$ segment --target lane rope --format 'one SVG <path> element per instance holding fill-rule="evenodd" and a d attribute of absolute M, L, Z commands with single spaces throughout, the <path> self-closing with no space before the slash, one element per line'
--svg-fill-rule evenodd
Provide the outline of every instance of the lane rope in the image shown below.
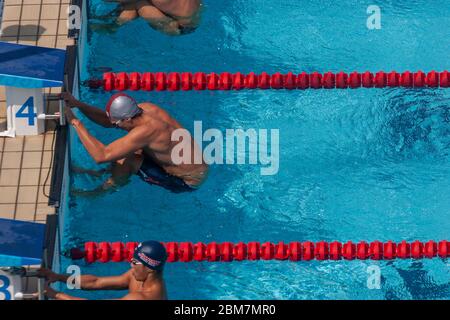
<path fill-rule="evenodd" d="M 450 88 L 450 71 L 444 71 L 440 72 L 432 71 L 425 73 L 421 71 L 413 72 L 407 71 L 400 73 L 394 71 L 387 73 L 383 71 L 372 73 L 368 71 L 361 73 L 355 71 L 350 73 L 341 72 L 337 73 L 328 72 L 321 74 L 317 72 L 309 73 L 304 72 L 297 74 L 290 72 L 286 74 L 277 73 L 271 74 L 264 72 L 257 74 L 253 72 L 248 74 L 224 72 L 220 74 L 199 72 L 195 73 L 185 72 L 172 72 L 168 73 L 160 72 L 147 72 L 143 73 L 135 72 L 128 73 L 122 72 L 117 73 L 105 72 L 102 79 L 92 79 L 85 81 L 84 85 L 94 89 L 102 88 L 106 91 L 123 91 L 127 90 L 136 91 L 140 90 L 147 91 L 167 91 L 213 90 L 272 89 L 285 89 L 289 90 L 298 89 L 302 90 L 311 89 L 344 89 L 397 87 L 410 88 Z"/>
<path fill-rule="evenodd" d="M 168 257 L 168 262 L 189 262 L 194 261 L 223 262 L 250 260 L 288 260 L 292 261 L 329 260 L 364 260 L 368 259 L 375 260 L 439 258 L 448 258 L 450 254 L 450 242 L 445 240 L 437 242 L 432 240 L 425 242 L 418 241 L 408 242 L 404 240 L 398 243 L 390 240 L 386 242 L 375 241 L 371 242 L 361 241 L 357 243 L 350 241 L 344 243 L 336 241 L 331 242 L 321 241 L 315 243 L 310 241 L 283 243 L 261 242 L 236 243 L 226 242 L 220 243 L 212 242 L 207 244 L 200 242 L 196 243 L 188 242 L 169 242 L 163 243 L 167 251 Z M 100 262 L 115 262 L 130 261 L 138 242 L 98 242 L 86 242 L 83 249 L 77 248 L 70 249 L 70 258 L 76 260 L 84 258 L 87 263 Z"/>

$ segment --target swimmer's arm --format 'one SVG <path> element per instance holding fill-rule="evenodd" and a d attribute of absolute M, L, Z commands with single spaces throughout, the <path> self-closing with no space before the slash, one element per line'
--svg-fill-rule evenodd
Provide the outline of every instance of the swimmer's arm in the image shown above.
<path fill-rule="evenodd" d="M 137 293 L 131 293 L 119 299 L 113 299 L 116 300 L 163 300 L 159 298 L 154 298 Z M 58 292 L 56 294 L 54 299 L 59 300 L 88 300 L 88 299 L 71 296 L 64 293 Z M 128 288 L 123 288 L 126 289 Z"/>
<path fill-rule="evenodd" d="M 104 290 L 102 289 L 111 290 L 118 290 L 127 289 L 130 280 L 131 274 L 131 270 L 118 276 L 104 277 L 100 277 L 93 275 L 80 275 L 80 285 L 82 290 Z M 66 283 L 72 275 L 68 274 L 58 274 L 48 269 L 43 268 L 39 270 L 39 276 L 43 277 L 47 280 L 49 284 L 57 282 Z M 47 287 L 48 292 L 55 292 L 51 287 Z"/>
<path fill-rule="evenodd" d="M 114 126 L 113 125 L 108 118 L 105 111 L 102 110 L 98 108 L 87 104 L 82 102 L 79 102 L 78 109 L 87 117 L 92 121 L 104 127 L 108 128 L 112 128 Z"/>
<path fill-rule="evenodd" d="M 44 291 L 43 292 L 46 297 L 51 299 L 58 300 L 87 300 L 87 299 L 75 297 L 61 292 L 58 292 L 51 287 L 49 282 L 48 281 L 45 285 Z M 54 277 L 58 276 L 62 276 L 65 277 L 67 276 L 61 275 L 53 274 Z M 54 280 L 56 280 L 52 282 L 54 282 L 57 280 L 53 279 Z"/>
<path fill-rule="evenodd" d="M 142 294 L 136 293 L 130 293 L 119 299 L 114 299 L 117 300 L 149 300 L 151 299 L 146 299 Z"/>
<path fill-rule="evenodd" d="M 131 270 L 119 276 L 107 277 L 99 277 L 92 275 L 82 275 L 80 281 L 81 289 L 86 290 L 123 290 L 128 289 L 131 275 Z M 45 295 L 49 298 L 57 300 L 86 300 L 88 299 L 72 296 L 61 292 L 57 292 L 47 284 L 45 291 Z M 58 281 L 67 280 L 68 276 L 64 275 L 57 275 L 59 279 Z"/>
<path fill-rule="evenodd" d="M 93 275 L 85 275 L 81 276 L 81 289 L 86 290 L 123 290 L 128 289 L 129 284 L 131 275 L 131 270 L 119 276 L 102 277 L 98 277 Z"/>
<path fill-rule="evenodd" d="M 112 299 L 115 300 L 164 300 L 161 296 L 160 294 L 156 293 L 143 294 L 139 293 L 130 293 L 119 299 Z M 71 296 L 64 293 L 58 292 L 54 294 L 54 299 L 59 300 L 87 300 L 87 299 Z M 124 290 L 129 288 L 129 284 L 128 282 L 127 285 L 123 287 L 119 288 L 103 287 L 105 288 L 95 289 L 96 290 Z M 116 277 L 104 277 L 105 279 L 108 278 L 118 278 Z M 129 283 L 129 273 L 131 272 L 127 272 L 128 276 L 128 281 Z"/>
<path fill-rule="evenodd" d="M 106 146 L 90 134 L 81 122 L 77 119 L 73 119 L 71 122 L 82 143 L 88 152 L 97 163 L 105 163 L 121 159 L 134 152 L 137 150 L 142 149 L 147 143 L 147 137 L 153 133 L 147 128 L 137 128 L 132 130 L 125 136 L 117 140 Z"/>
<path fill-rule="evenodd" d="M 130 293 L 119 299 L 115 299 L 118 300 L 164 300 L 161 296 L 161 295 L 156 292 L 157 293 L 146 293 L 145 295 L 141 293 Z"/>
<path fill-rule="evenodd" d="M 55 293 L 54 297 L 53 297 L 46 295 L 50 298 L 52 298 L 56 300 L 88 300 L 88 299 L 72 296 L 69 295 L 61 292 L 56 292 L 58 293 Z"/>
<path fill-rule="evenodd" d="M 82 102 L 73 97 L 70 93 L 65 92 L 61 94 L 62 99 L 64 99 L 68 107 L 75 107 L 79 109 L 82 113 L 92 121 L 96 123 L 101 126 L 109 128 L 113 126 L 107 116 L 105 111 L 101 110 L 101 109 Z"/>

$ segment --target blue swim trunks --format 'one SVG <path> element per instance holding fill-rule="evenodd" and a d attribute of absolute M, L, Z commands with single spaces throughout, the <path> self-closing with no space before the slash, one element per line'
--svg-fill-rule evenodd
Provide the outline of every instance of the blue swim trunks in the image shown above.
<path fill-rule="evenodd" d="M 144 156 L 143 162 L 137 174 L 139 176 L 146 182 L 150 184 L 157 185 L 169 190 L 175 193 L 190 192 L 196 190 L 195 188 L 188 185 L 181 179 L 167 173 L 158 165 L 154 161 L 148 157 Z"/>

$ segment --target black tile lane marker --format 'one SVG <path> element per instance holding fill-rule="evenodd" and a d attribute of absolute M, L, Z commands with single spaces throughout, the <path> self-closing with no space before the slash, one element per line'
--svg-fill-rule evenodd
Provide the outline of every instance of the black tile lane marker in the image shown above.
<path fill-rule="evenodd" d="M 20 7 L 20 12 L 17 32 L 16 37 L 16 43 L 20 42 L 19 41 L 21 28 L 21 20 L 22 16 L 23 8 L 24 5 L 23 0 L 21 0 Z"/>
<path fill-rule="evenodd" d="M 14 209 L 13 219 L 16 220 L 17 207 L 18 203 L 20 186 L 21 182 L 22 171 L 23 159 L 24 150 L 25 142 L 25 136 L 24 139 L 22 141 L 22 149 L 20 157 L 19 173 L 19 177 L 16 191 L 16 197 Z"/>
<path fill-rule="evenodd" d="M 42 10 L 43 0 L 41 0 L 39 6 L 39 10 L 38 25 L 36 32 L 35 45 L 37 45 L 40 38 L 39 34 L 41 22 Z"/>

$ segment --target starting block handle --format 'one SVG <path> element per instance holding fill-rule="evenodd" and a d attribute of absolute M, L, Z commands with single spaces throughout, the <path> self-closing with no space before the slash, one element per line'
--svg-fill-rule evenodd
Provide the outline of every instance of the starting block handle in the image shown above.
<path fill-rule="evenodd" d="M 39 296 L 39 294 L 35 293 L 25 294 L 27 293 L 20 292 L 16 292 L 14 296 L 15 300 L 25 300 L 23 299 L 31 300 L 35 300 L 33 299 L 39 298 L 40 301 L 44 299 L 40 299 Z"/>
<path fill-rule="evenodd" d="M 60 119 L 60 114 L 58 113 L 56 113 L 52 115 L 43 114 L 39 114 L 37 118 L 40 120 L 53 120 Z"/>
<path fill-rule="evenodd" d="M 66 121 L 64 113 L 64 102 L 61 98 L 59 101 L 59 112 L 54 113 L 56 114 L 50 114 L 52 115 L 42 113 L 37 115 L 37 119 L 42 120 L 59 120 L 60 125 L 62 126 L 66 125 Z"/>
<path fill-rule="evenodd" d="M 64 112 L 64 109 L 65 103 L 63 99 L 60 99 L 59 104 L 59 117 L 61 127 L 66 125 L 66 120 Z"/>

